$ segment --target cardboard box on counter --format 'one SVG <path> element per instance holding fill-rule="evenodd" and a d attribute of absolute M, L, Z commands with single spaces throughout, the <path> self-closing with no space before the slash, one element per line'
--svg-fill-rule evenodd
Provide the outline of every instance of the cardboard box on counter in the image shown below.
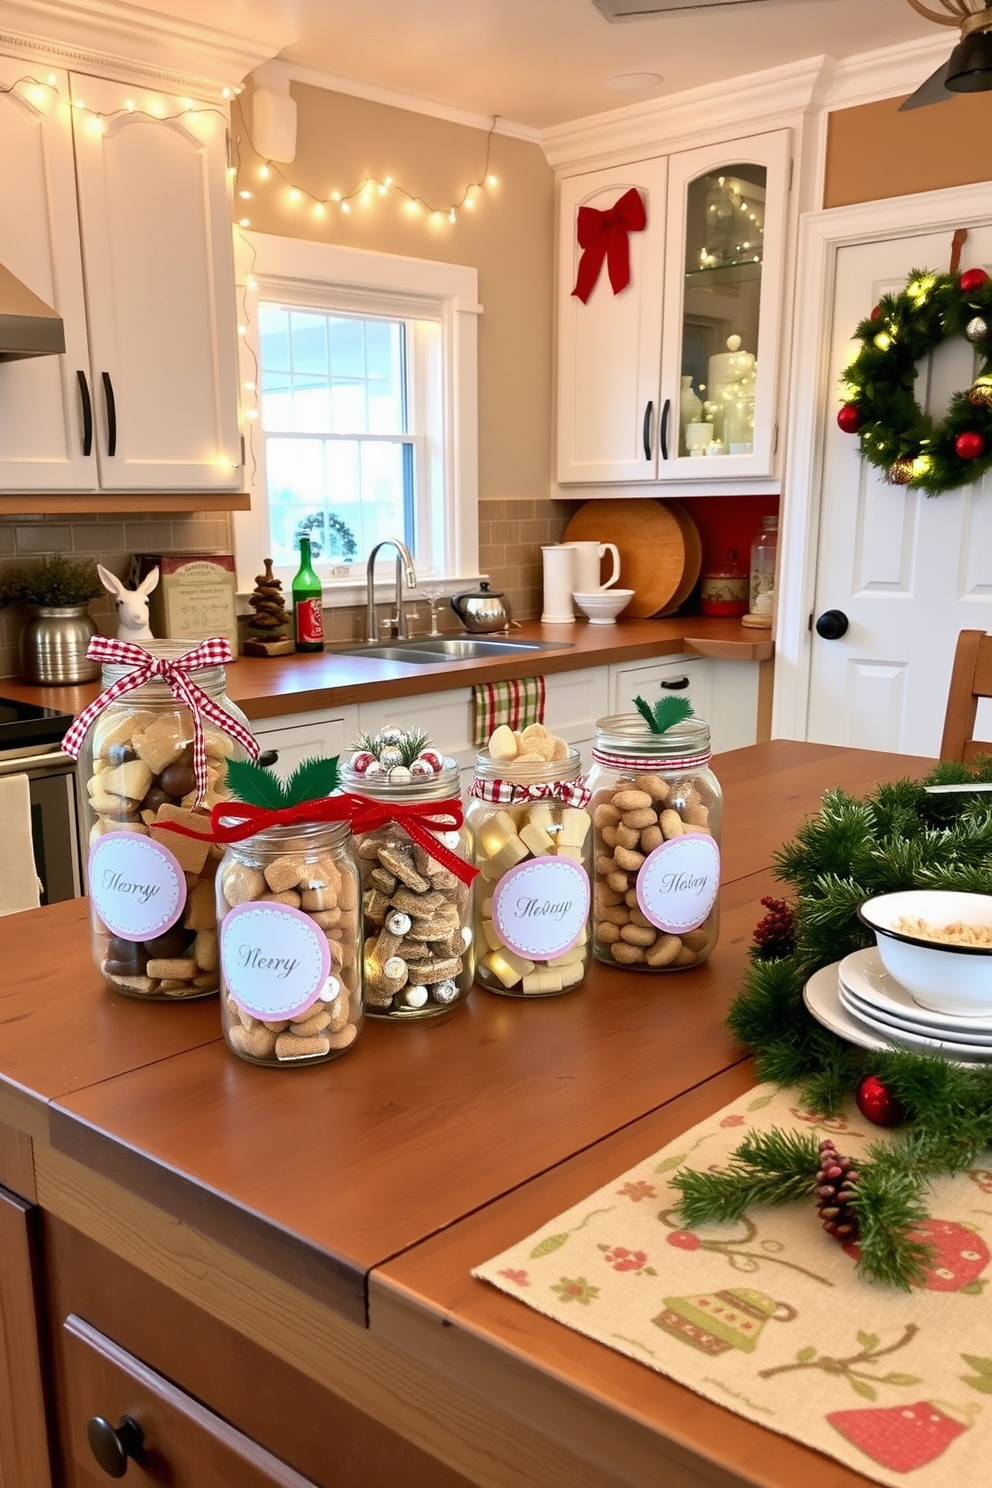
<path fill-rule="evenodd" d="M 152 568 L 158 566 L 160 573 L 159 583 L 151 594 L 150 623 L 153 634 L 160 638 L 189 639 L 195 641 L 216 637 L 227 638 L 236 657 L 238 649 L 235 566 L 233 556 L 226 554 L 174 554 L 156 555 L 140 554 L 133 557 L 130 579 L 131 586 L 136 587 Z"/>

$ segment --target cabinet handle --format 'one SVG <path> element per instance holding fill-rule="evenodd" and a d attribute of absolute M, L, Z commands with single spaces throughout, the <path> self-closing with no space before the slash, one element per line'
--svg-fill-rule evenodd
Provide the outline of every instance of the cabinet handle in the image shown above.
<path fill-rule="evenodd" d="M 77 379 L 79 387 L 82 407 L 83 425 L 83 457 L 89 457 L 92 453 L 93 431 L 93 421 L 92 404 L 86 374 L 83 370 L 77 370 Z"/>
<path fill-rule="evenodd" d="M 87 1439 L 94 1458 L 103 1471 L 110 1477 L 121 1478 L 126 1474 L 129 1459 L 139 1459 L 143 1445 L 143 1430 L 132 1416 L 124 1415 L 116 1429 L 104 1418 L 97 1416 L 91 1418 L 87 1424 Z"/>
<path fill-rule="evenodd" d="M 279 757 L 278 750 L 270 749 L 260 753 L 257 759 L 256 763 L 265 767 L 273 767 L 278 761 Z"/>
<path fill-rule="evenodd" d="M 662 689 L 671 690 L 683 690 L 689 687 L 690 681 L 688 676 L 683 675 L 682 677 L 662 681 L 660 685 Z"/>
<path fill-rule="evenodd" d="M 666 398 L 663 405 L 662 410 L 659 429 L 659 442 L 661 458 L 667 461 L 668 457 L 667 434 L 668 422 L 671 404 L 671 400 Z"/>
<path fill-rule="evenodd" d="M 117 440 L 117 422 L 115 397 L 111 379 L 109 373 L 105 371 L 102 374 L 102 381 L 105 395 L 108 427 L 107 442 L 107 453 L 109 457 L 115 456 Z"/>
<path fill-rule="evenodd" d="M 642 440 L 645 460 L 650 461 L 652 456 L 650 433 L 651 419 L 653 408 L 653 400 L 648 400 L 644 414 L 642 432 Z"/>

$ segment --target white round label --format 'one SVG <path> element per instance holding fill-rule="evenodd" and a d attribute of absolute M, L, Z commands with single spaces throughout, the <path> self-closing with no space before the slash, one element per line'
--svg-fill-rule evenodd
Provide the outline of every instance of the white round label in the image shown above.
<path fill-rule="evenodd" d="M 504 945 L 521 956 L 534 960 L 548 960 L 563 954 L 576 944 L 588 920 L 590 895 L 588 875 L 580 865 L 569 859 L 541 857 L 519 865 L 505 874 L 498 883 L 493 896 L 493 919 Z"/>
<path fill-rule="evenodd" d="M 719 889 L 720 871 L 719 847 L 710 835 L 690 833 L 663 843 L 649 855 L 639 871 L 636 883 L 637 899 L 641 911 L 650 922 L 667 933 L 678 934 L 699 927 L 714 907 Z"/>
<path fill-rule="evenodd" d="M 225 987 L 236 1003 L 251 1016 L 270 1021 L 298 1017 L 319 999 L 330 975 L 331 961 L 327 938 L 308 916 L 294 908 L 281 904 L 252 902 L 235 907 L 224 917 L 220 932 L 220 956 Z"/>
<path fill-rule="evenodd" d="M 97 839 L 89 853 L 88 872 L 89 893 L 97 913 L 111 933 L 125 940 L 139 942 L 154 938 L 169 929 L 179 918 L 186 902 L 186 880 L 180 864 L 167 848 L 143 834 L 127 832 L 110 832 Z"/>

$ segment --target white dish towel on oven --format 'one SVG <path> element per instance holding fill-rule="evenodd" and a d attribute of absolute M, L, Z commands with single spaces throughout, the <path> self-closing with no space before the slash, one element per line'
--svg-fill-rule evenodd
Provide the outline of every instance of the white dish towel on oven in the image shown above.
<path fill-rule="evenodd" d="M 40 887 L 33 854 L 29 783 L 27 774 L 21 773 L 0 777 L 0 915 L 40 907 Z"/>

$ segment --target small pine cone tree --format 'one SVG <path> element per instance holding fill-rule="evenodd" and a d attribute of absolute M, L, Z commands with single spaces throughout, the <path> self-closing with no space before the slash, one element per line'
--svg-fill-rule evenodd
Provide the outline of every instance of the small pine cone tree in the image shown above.
<path fill-rule="evenodd" d="M 265 573 L 256 577 L 256 587 L 248 601 L 254 612 L 247 623 L 248 635 L 255 639 L 264 640 L 282 640 L 288 636 L 290 623 L 283 596 L 281 583 L 272 572 L 272 558 L 265 558 Z"/>
<path fill-rule="evenodd" d="M 820 1165 L 816 1175 L 816 1202 L 821 1221 L 826 1232 L 843 1244 L 857 1240 L 859 1232 L 857 1212 L 852 1206 L 859 1177 L 854 1161 L 850 1158 L 839 1154 L 832 1140 L 824 1139 L 819 1143 Z"/>

